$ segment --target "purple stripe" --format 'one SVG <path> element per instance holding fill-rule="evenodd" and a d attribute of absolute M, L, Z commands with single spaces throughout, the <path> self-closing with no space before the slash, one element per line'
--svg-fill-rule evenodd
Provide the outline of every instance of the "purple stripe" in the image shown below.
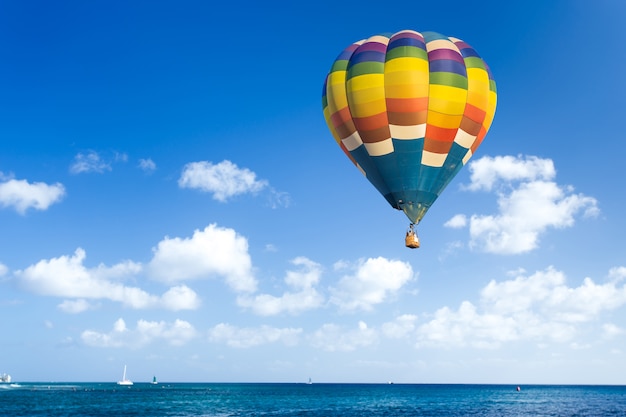
<path fill-rule="evenodd" d="M 385 53 L 387 49 L 387 45 L 383 44 L 379 42 L 366 42 L 358 47 L 357 52 L 358 53 L 366 51 L 372 51 L 379 52 L 384 54 Z"/>
<path fill-rule="evenodd" d="M 359 50 L 351 57 L 349 66 L 352 66 L 359 63 L 366 62 L 378 62 L 385 63 L 385 53 L 376 51 L 366 51 L 362 52 Z"/>
<path fill-rule="evenodd" d="M 478 54 L 471 46 L 466 43 L 462 41 L 458 41 L 460 42 L 455 42 L 455 44 L 459 49 L 461 53 L 461 54 L 464 58 L 471 57 L 476 57 L 481 58 Z"/>
<path fill-rule="evenodd" d="M 454 60 L 459 62 L 464 63 L 462 56 L 458 52 L 448 49 L 437 49 L 432 51 L 428 52 L 428 57 L 429 61 L 440 60 Z"/>

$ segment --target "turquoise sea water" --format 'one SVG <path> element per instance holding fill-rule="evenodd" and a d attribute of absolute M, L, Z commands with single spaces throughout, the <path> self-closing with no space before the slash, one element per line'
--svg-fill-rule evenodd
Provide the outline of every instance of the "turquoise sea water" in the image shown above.
<path fill-rule="evenodd" d="M 110 383 L 21 383 L 0 385 L 0 413 L 4 416 L 250 416 L 442 416 L 450 417 L 465 416 L 626 416 L 626 386 L 550 386 L 546 385 L 522 386 L 520 391 L 509 385 L 383 384 L 309 384 L 184 383 L 136 384 L 131 387 L 123 387 Z"/>

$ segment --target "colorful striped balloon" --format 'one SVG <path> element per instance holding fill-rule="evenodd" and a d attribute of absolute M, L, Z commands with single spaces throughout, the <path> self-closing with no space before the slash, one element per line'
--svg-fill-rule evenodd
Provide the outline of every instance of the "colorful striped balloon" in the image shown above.
<path fill-rule="evenodd" d="M 417 224 L 451 180 L 474 153 L 484 138 L 493 120 L 497 100 L 496 85 L 488 66 L 470 46 L 461 40 L 430 32 L 421 33 L 407 30 L 392 34 L 378 35 L 352 44 L 338 56 L 325 80 L 322 99 L 325 119 L 336 141 L 346 154 L 393 207 L 402 210 L 413 223 Z"/>

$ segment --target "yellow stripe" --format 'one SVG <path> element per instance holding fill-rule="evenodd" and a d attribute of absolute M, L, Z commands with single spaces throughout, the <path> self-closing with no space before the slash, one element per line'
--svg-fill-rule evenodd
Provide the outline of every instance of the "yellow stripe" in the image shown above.
<path fill-rule="evenodd" d="M 497 96 L 495 92 L 490 92 L 489 95 L 489 100 L 487 109 L 487 113 L 484 123 L 483 121 L 483 126 L 488 130 L 492 123 L 493 119 L 495 115 L 495 112 L 497 100 Z"/>
<path fill-rule="evenodd" d="M 487 72 L 482 69 L 478 68 L 467 68 L 467 76 L 468 80 L 472 81 L 482 82 L 488 85 L 489 87 L 489 77 L 487 73 Z"/>
<path fill-rule="evenodd" d="M 331 73 L 330 73 L 328 77 L 327 85 L 344 84 L 345 84 L 346 75 L 346 71 L 335 71 Z"/>
<path fill-rule="evenodd" d="M 428 97 L 429 88 L 429 84 L 398 84 L 396 85 L 386 85 L 385 88 L 386 94 L 388 98 L 419 98 Z"/>
<path fill-rule="evenodd" d="M 432 125 L 438 127 L 452 129 L 459 127 L 463 116 L 461 115 L 454 115 L 444 114 L 428 110 L 427 124 Z"/>
<path fill-rule="evenodd" d="M 373 87 L 380 87 L 384 86 L 384 74 L 364 74 L 352 78 L 348 80 L 346 85 L 348 91 L 353 91 L 363 89 L 367 89 Z"/>
<path fill-rule="evenodd" d="M 440 113 L 454 115 L 462 115 L 464 111 L 467 98 L 467 90 L 455 87 L 438 85 L 431 85 L 429 95 L 429 110 L 435 111 Z"/>
<path fill-rule="evenodd" d="M 360 102 L 354 101 L 350 99 L 351 104 L 350 108 L 353 118 L 360 118 L 367 117 L 379 114 L 386 111 L 386 104 L 384 99 L 385 98 L 369 102 Z"/>
<path fill-rule="evenodd" d="M 488 103 L 488 93 L 481 91 L 473 91 L 468 91 L 467 103 L 471 104 L 479 109 L 486 110 Z"/>
<path fill-rule="evenodd" d="M 384 69 L 385 74 L 398 71 L 419 71 L 428 72 L 428 61 L 419 58 L 411 57 L 402 57 L 400 58 L 396 58 L 386 62 Z"/>
<path fill-rule="evenodd" d="M 344 84 L 337 84 L 331 85 L 327 84 L 327 100 L 329 105 L 333 110 L 333 112 L 337 110 L 348 106 L 348 103 Z"/>

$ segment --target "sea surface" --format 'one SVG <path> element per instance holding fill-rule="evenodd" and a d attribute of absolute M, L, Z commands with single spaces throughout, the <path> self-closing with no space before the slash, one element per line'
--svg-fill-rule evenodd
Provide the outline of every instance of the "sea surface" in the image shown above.
<path fill-rule="evenodd" d="M 626 416 L 626 386 L 576 386 L 536 385 L 516 387 L 508 385 L 376 384 L 202 383 L 160 383 L 156 385 L 138 383 L 128 388 L 109 383 L 19 383 L 15 384 L 0 384 L 0 416 L 7 416 L 225 416 L 433 416 L 498 416 Z"/>

